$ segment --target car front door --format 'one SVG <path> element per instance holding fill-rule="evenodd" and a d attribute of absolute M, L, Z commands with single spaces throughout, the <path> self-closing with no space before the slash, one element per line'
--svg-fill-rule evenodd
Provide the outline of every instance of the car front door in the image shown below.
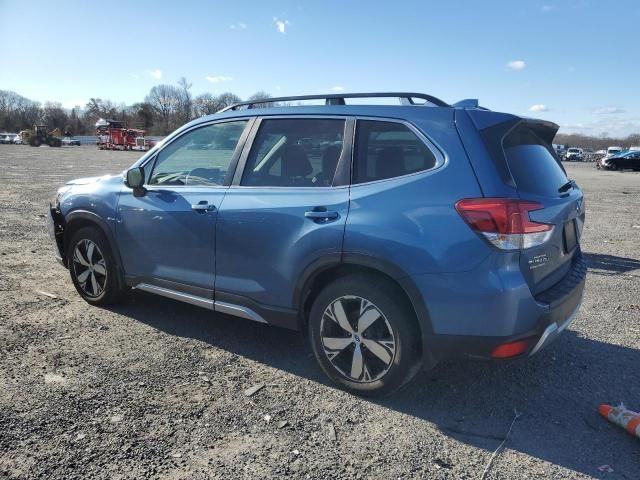
<path fill-rule="evenodd" d="M 297 118 L 258 119 L 254 125 L 233 182 L 220 207 L 216 232 L 216 308 L 221 304 L 239 305 L 251 313 L 245 317 L 285 326 L 292 318 L 277 314 L 269 318 L 269 313 L 292 308 L 296 284 L 305 270 L 316 262 L 339 262 L 349 204 L 349 171 L 350 141 L 353 122 L 342 118 Z"/>
<path fill-rule="evenodd" d="M 215 273 L 215 232 L 218 210 L 233 175 L 233 171 L 250 121 L 243 119 L 208 124 L 191 129 L 166 144 L 145 167 L 146 185 L 142 197 L 127 188 L 123 189 L 118 205 L 118 215 L 116 233 L 127 281 L 130 285 L 171 296 L 177 291 L 191 294 L 197 299 L 205 298 L 207 304 L 212 303 Z"/>

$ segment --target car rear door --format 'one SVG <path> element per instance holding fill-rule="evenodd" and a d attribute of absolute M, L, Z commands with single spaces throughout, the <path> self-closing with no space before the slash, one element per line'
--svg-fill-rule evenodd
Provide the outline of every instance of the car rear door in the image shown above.
<path fill-rule="evenodd" d="M 341 254 L 345 223 L 349 207 L 349 191 L 348 180 L 351 132 L 354 123 L 344 118 L 295 116 L 282 118 L 266 117 L 257 120 L 250 135 L 233 182 L 220 206 L 216 234 L 216 306 L 220 303 L 262 309 L 273 307 L 282 308 L 292 307 L 296 283 L 305 269 L 315 262 L 338 262 Z M 280 322 L 277 317 L 268 323 Z"/>

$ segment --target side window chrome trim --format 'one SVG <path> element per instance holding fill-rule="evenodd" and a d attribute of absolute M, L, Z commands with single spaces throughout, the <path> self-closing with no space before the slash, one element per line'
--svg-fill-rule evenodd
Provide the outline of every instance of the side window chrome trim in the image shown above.
<path fill-rule="evenodd" d="M 405 126 L 418 137 L 434 156 L 436 160 L 436 164 L 431 168 L 398 176 L 359 183 L 354 183 L 352 176 L 351 183 L 351 187 L 356 187 L 374 184 L 382 182 L 387 182 L 419 175 L 430 174 L 437 170 L 441 169 L 449 163 L 449 159 L 444 150 L 440 145 L 425 134 L 418 128 L 410 122 L 404 119 L 381 117 L 371 117 L 355 116 L 356 124 L 354 131 L 354 135 L 352 153 L 352 166 L 355 161 L 355 147 L 358 129 L 358 121 L 373 121 L 393 123 L 398 123 Z"/>

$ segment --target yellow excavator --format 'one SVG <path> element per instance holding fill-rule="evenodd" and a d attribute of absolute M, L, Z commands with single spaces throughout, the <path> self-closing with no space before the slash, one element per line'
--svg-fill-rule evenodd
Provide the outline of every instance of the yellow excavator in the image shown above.
<path fill-rule="evenodd" d="M 57 128 L 49 132 L 47 125 L 36 125 L 33 130 L 26 129 L 18 133 L 24 143 L 27 143 L 31 146 L 38 147 L 43 144 L 53 147 L 62 147 L 62 142 L 60 138 L 62 136 L 62 132 L 60 128 Z"/>

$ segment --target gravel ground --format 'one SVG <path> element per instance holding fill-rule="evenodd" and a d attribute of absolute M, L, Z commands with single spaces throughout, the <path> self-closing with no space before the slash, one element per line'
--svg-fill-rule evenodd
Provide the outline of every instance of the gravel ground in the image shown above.
<path fill-rule="evenodd" d="M 435 371 L 419 374 L 413 383 L 393 397 L 380 400 L 361 399 L 338 390 L 326 381 L 297 333 L 269 327 L 138 292 L 118 307 L 103 309 L 88 306 L 76 294 L 66 272 L 52 257 L 46 231 L 45 212 L 49 196 L 66 180 L 122 170 L 137 158 L 137 153 L 97 151 L 94 147 L 35 148 L 1 145 L 0 150 L 0 467 L 0 478 L 200 479 L 205 478 L 481 478 L 486 465 L 519 412 L 504 451 L 496 458 L 486 478 L 580 478 L 633 479 L 640 478 L 640 441 L 597 416 L 598 404 L 622 402 L 640 411 L 640 383 L 637 378 L 640 349 L 640 173 L 597 172 L 591 164 L 567 164 L 567 169 L 585 190 L 588 216 L 582 244 L 589 263 L 588 284 L 583 306 L 574 324 L 556 342 L 533 358 L 499 363 L 461 361 L 440 365 Z M 245 389 L 264 384 L 256 394 L 246 397 Z"/>

